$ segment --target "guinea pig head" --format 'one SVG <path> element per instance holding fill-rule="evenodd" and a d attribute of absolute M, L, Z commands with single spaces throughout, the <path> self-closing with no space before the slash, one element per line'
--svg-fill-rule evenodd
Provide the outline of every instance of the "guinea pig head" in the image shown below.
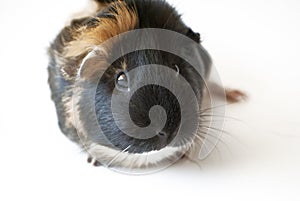
<path fill-rule="evenodd" d="M 192 139 L 198 122 L 192 122 L 191 117 L 198 114 L 201 101 L 202 91 L 204 84 L 202 77 L 196 71 L 188 62 L 178 56 L 171 53 L 159 50 L 139 50 L 123 55 L 115 61 L 101 73 L 101 77 L 93 84 L 97 85 L 94 98 L 95 102 L 95 112 L 98 124 L 106 140 L 109 141 L 112 147 L 118 150 L 125 150 L 130 153 L 144 153 L 160 150 L 168 146 L 178 147 L 183 146 Z M 93 142 L 97 144 L 102 144 L 103 136 L 94 135 L 90 136 Z M 189 129 L 190 133 L 179 133 L 187 122 L 194 125 Z M 101 68 L 101 63 L 93 62 L 87 62 L 87 65 L 93 63 L 94 68 Z M 89 117 L 81 117 L 81 121 L 89 121 Z M 189 93 L 183 85 L 190 89 Z M 83 98 L 81 105 L 85 104 Z M 118 45 L 112 48 L 119 48 Z M 96 71 L 92 71 L 94 76 Z M 196 98 L 192 102 L 192 97 Z"/>

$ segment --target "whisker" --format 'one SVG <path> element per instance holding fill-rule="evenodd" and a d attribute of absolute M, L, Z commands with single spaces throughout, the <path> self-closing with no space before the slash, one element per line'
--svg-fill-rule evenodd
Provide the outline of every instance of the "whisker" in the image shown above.
<path fill-rule="evenodd" d="M 120 155 L 121 154 L 125 152 L 129 149 L 131 149 L 129 148 L 133 145 L 129 145 L 127 148 L 121 151 L 108 163 L 107 167 L 109 168 L 111 165 Z"/>
<path fill-rule="evenodd" d="M 213 128 L 215 127 L 200 126 L 200 127 L 205 129 L 214 131 L 222 133 L 219 135 L 221 136 L 225 134 L 225 136 L 229 137 L 237 142 L 241 144 L 243 144 L 238 138 L 231 133 L 227 131 L 226 131 L 223 129 Z M 201 133 L 205 135 L 208 134 L 207 132 L 205 133 Z M 204 132 L 203 130 L 202 132 Z"/>
<path fill-rule="evenodd" d="M 206 133 L 199 132 L 201 133 L 199 134 L 203 134 L 203 138 L 205 135 L 213 138 L 216 140 L 217 140 L 216 145 L 216 147 L 218 143 L 220 143 L 225 146 L 227 150 L 231 152 L 230 148 L 226 143 L 225 141 L 220 138 L 217 137 L 213 135 Z M 208 140 L 206 137 L 205 140 Z"/>
<path fill-rule="evenodd" d="M 227 119 L 233 120 L 244 123 L 242 120 L 238 119 L 235 117 L 227 116 L 223 115 L 209 114 L 204 114 L 200 115 L 200 118 L 207 117 L 217 117 Z"/>
<path fill-rule="evenodd" d="M 201 136 L 195 135 L 195 137 L 199 140 L 201 141 L 199 142 L 203 143 L 198 145 L 202 146 L 205 145 L 206 141 L 207 142 L 211 144 L 213 143 L 209 140 L 205 139 L 205 142 L 204 140 Z M 217 146 L 217 143 L 212 150 L 212 151 L 215 150 L 216 150 L 219 156 L 221 156 L 221 152 Z"/>
<path fill-rule="evenodd" d="M 218 132 L 226 134 L 232 136 L 232 134 L 228 132 L 223 129 L 216 128 L 211 126 L 201 125 L 198 127 L 203 128 L 209 130 L 211 130 L 218 131 Z"/>
<path fill-rule="evenodd" d="M 214 106 L 215 107 L 208 107 L 200 110 L 203 111 L 207 111 L 219 108 L 224 107 L 226 107 L 231 106 L 236 104 L 234 103 L 226 103 L 226 104 Z"/>

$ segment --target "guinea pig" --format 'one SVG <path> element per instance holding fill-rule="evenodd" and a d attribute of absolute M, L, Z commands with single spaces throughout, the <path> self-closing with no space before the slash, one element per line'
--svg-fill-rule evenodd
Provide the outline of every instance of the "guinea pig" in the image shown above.
<path fill-rule="evenodd" d="M 169 162 L 179 158 L 189 149 L 195 138 L 194 130 L 170 145 L 177 136 L 177 132 L 183 127 L 183 110 L 180 104 L 184 104 L 193 114 L 192 97 L 187 97 L 186 91 L 182 85 L 173 87 L 188 99 L 180 102 L 171 90 L 158 84 L 149 83 L 141 87 L 129 96 L 131 85 L 143 83 L 150 77 L 161 82 L 174 83 L 181 77 L 190 87 L 196 99 L 196 107 L 201 106 L 205 85 L 205 80 L 209 75 L 212 62 L 208 53 L 201 45 L 200 34 L 195 32 L 183 22 L 176 9 L 163 0 L 98 0 L 93 2 L 96 7 L 86 16 L 75 19 L 61 31 L 49 48 L 50 61 L 48 67 L 50 88 L 57 112 L 60 129 L 70 140 L 76 143 L 89 154 L 88 162 L 92 162 L 96 166 L 101 164 L 111 167 L 121 167 L 138 168 L 155 166 L 167 161 Z M 154 30 L 159 29 L 180 35 L 189 41 L 172 47 L 186 54 L 200 58 L 199 67 L 200 74 L 188 61 L 173 53 L 167 52 L 160 48 L 162 41 L 150 36 L 142 39 L 157 48 L 140 49 L 126 53 L 117 58 L 111 58 L 114 52 L 123 51 L 122 46 L 136 39 L 125 40 L 125 38 L 110 44 L 108 49 L 100 46 L 115 37 L 131 31 L 145 30 L 146 29 Z M 137 129 L 130 129 L 132 122 L 137 127 L 144 128 L 150 125 L 152 120 L 158 122 L 160 129 L 155 128 L 142 133 L 146 136 L 137 137 L 133 134 Z M 116 102 L 123 97 L 128 97 L 128 106 L 113 107 L 113 93 L 117 94 Z M 164 65 L 176 76 L 171 78 L 165 75 L 162 70 Z M 155 72 L 151 74 L 146 68 L 138 68 L 156 64 Z M 151 109 L 159 104 L 164 110 L 152 110 L 155 118 L 149 117 Z M 103 134 L 99 137 L 94 126 L 100 126 Z M 192 43 L 198 44 L 197 51 L 192 51 Z M 96 91 L 93 95 L 86 93 L 92 88 Z M 164 121 L 160 116 L 167 116 Z M 109 58 L 112 62 L 106 65 Z M 135 75 L 129 74 L 135 70 Z M 80 91 L 76 90 L 79 84 Z M 194 112 L 199 115 L 199 110 Z M 97 121 L 94 123 L 92 117 Z M 100 72 L 101 77 L 97 77 Z M 124 115 L 129 113 L 129 117 Z"/>

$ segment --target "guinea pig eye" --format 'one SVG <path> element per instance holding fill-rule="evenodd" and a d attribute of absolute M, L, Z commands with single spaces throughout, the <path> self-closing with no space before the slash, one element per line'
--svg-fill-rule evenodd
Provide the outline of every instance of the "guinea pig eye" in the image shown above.
<path fill-rule="evenodd" d="M 129 81 L 127 76 L 125 72 L 123 72 L 123 71 L 119 73 L 116 78 L 116 85 L 118 89 L 124 91 L 124 90 L 128 90 L 129 88 Z"/>

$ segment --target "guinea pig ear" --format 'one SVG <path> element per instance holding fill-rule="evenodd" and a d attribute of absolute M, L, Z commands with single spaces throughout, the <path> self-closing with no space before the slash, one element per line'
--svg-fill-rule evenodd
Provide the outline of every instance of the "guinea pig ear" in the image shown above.
<path fill-rule="evenodd" d="M 199 33 L 195 33 L 190 27 L 187 31 L 186 35 L 193 40 L 198 43 L 201 43 L 201 38 Z"/>

